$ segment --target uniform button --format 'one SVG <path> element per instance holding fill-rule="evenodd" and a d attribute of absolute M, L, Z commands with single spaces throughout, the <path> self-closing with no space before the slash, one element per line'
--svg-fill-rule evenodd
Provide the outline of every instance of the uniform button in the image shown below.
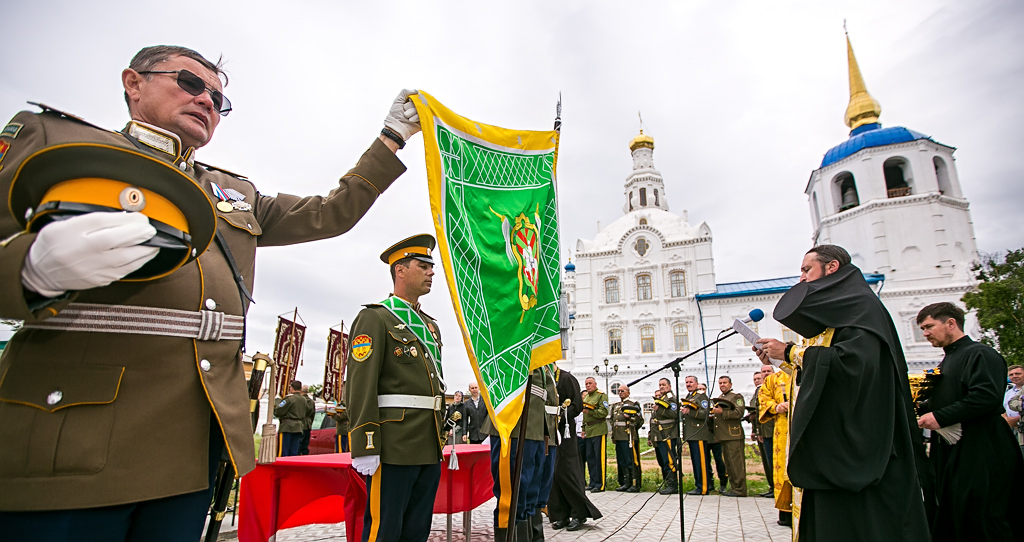
<path fill-rule="evenodd" d="M 50 393 L 47 397 L 47 404 L 53 406 L 51 405 L 55 405 L 61 401 L 63 397 L 63 393 L 58 390 Z"/>
<path fill-rule="evenodd" d="M 403 340 L 403 344 L 404 343 L 408 342 L 408 339 L 406 338 L 401 339 Z"/>
<path fill-rule="evenodd" d="M 184 171 L 188 168 L 187 163 L 183 162 L 179 165 L 179 169 L 182 171 Z"/>
<path fill-rule="evenodd" d="M 195 248 L 193 248 L 191 252 L 191 255 L 193 258 L 196 257 L 197 253 L 197 249 Z"/>
<path fill-rule="evenodd" d="M 250 231 L 252 228 L 251 224 L 247 224 L 247 227 Z"/>
<path fill-rule="evenodd" d="M 217 307 L 217 303 L 212 299 L 208 299 L 205 301 L 205 305 L 207 309 L 212 311 L 213 310 Z"/>
<path fill-rule="evenodd" d="M 200 367 L 202 371 L 207 372 L 211 369 L 211 364 L 208 360 L 204 359 L 200 361 Z"/>

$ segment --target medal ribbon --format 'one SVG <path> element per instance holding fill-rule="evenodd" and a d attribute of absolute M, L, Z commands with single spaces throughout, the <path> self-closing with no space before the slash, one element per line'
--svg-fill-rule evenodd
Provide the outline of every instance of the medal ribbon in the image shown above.
<path fill-rule="evenodd" d="M 424 346 L 428 352 L 438 371 L 438 378 L 443 383 L 441 377 L 440 350 L 422 317 L 404 300 L 397 296 L 391 296 L 380 303 L 408 327 Z"/>

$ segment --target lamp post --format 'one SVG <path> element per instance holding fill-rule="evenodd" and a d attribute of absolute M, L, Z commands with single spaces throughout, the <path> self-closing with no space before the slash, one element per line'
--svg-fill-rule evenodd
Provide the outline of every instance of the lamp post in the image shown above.
<path fill-rule="evenodd" d="M 602 372 L 600 366 L 596 365 L 594 368 L 595 373 L 599 376 L 604 376 L 606 383 L 605 389 L 606 393 L 610 393 L 609 384 L 609 377 L 614 375 L 618 373 L 619 368 L 617 364 L 614 364 L 609 370 L 609 361 L 606 357 L 603 362 L 604 366 L 604 371 Z"/>

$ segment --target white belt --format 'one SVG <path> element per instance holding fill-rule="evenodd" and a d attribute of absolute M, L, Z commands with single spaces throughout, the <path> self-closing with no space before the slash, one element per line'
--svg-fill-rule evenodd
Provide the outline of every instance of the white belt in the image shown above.
<path fill-rule="evenodd" d="M 630 425 L 626 422 L 614 422 L 614 426 L 623 427 Z"/>
<path fill-rule="evenodd" d="M 441 411 L 444 406 L 444 396 L 425 396 L 398 394 L 378 395 L 378 408 L 408 408 Z"/>
<path fill-rule="evenodd" d="M 558 415 L 559 413 L 559 407 L 557 406 L 553 406 L 545 405 L 545 410 L 546 414 L 554 415 Z"/>
<path fill-rule="evenodd" d="M 158 335 L 189 338 L 205 341 L 240 340 L 243 334 L 244 317 L 206 310 L 192 311 L 152 307 L 82 303 L 70 303 L 56 315 L 42 321 L 24 324 L 24 328 L 69 331 Z"/>

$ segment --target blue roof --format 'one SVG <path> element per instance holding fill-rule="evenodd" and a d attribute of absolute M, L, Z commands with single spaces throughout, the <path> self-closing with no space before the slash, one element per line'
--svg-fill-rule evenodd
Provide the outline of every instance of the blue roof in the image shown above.
<path fill-rule="evenodd" d="M 739 297 L 784 292 L 788 290 L 799 282 L 799 276 L 772 279 L 716 284 L 716 292 L 707 294 L 699 294 L 695 296 L 698 301 L 706 299 Z M 865 273 L 864 278 L 870 284 L 874 284 L 884 280 L 884 274 Z"/>
<path fill-rule="evenodd" d="M 931 137 L 903 127 L 894 127 L 882 128 L 880 124 L 875 123 L 861 126 L 852 131 L 849 139 L 826 152 L 821 163 L 821 168 L 850 156 L 863 149 L 924 139 L 931 140 Z"/>
<path fill-rule="evenodd" d="M 567 271 L 574 271 L 576 267 L 570 260 L 565 266 L 564 269 Z"/>

